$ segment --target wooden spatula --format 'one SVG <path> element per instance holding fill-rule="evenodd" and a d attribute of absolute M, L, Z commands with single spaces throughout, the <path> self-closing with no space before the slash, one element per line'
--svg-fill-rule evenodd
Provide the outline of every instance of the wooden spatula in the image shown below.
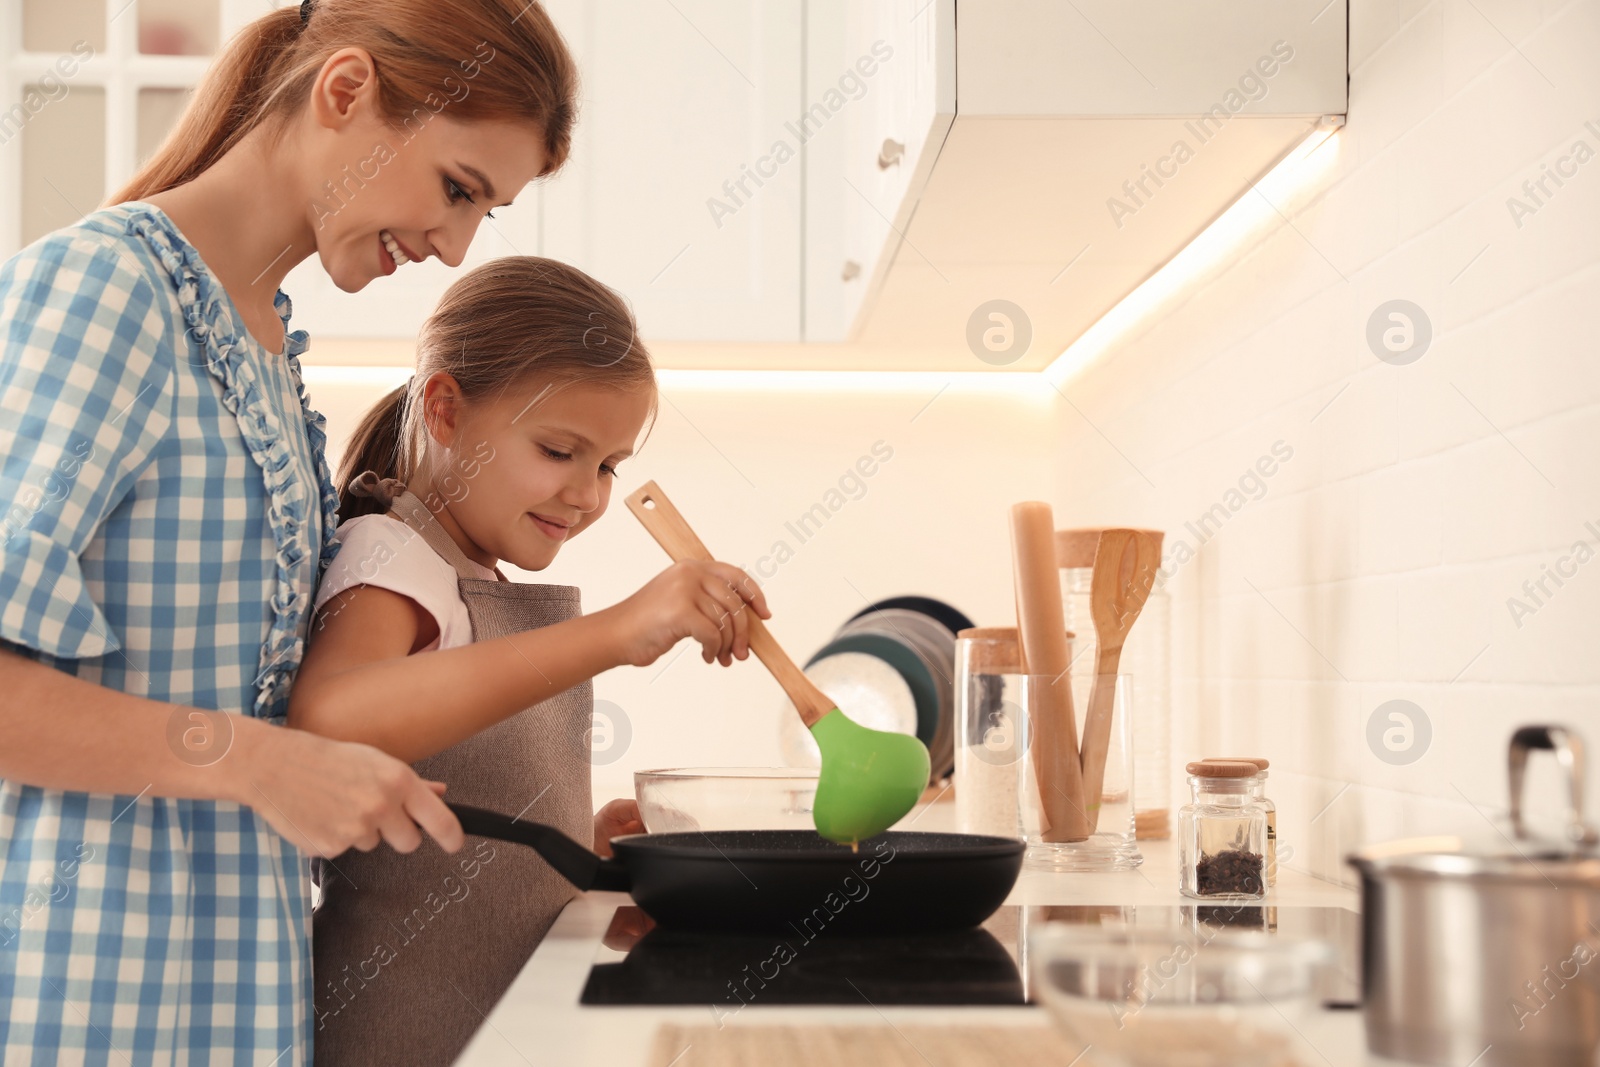
<path fill-rule="evenodd" d="M 821 749 L 821 769 L 813 809 L 814 823 L 821 836 L 850 845 L 886 830 L 912 809 L 928 783 L 931 762 L 927 748 L 915 736 L 866 728 L 849 719 L 805 675 L 773 637 L 761 619 L 748 612 L 748 643 L 793 703 Z M 652 480 L 625 498 L 628 507 L 674 561 L 714 559 L 678 510 Z"/>
<path fill-rule="evenodd" d="M 1107 756 L 1111 737 L 1116 683 L 1123 646 L 1151 591 L 1160 562 L 1161 534 L 1134 529 L 1107 529 L 1100 532 L 1090 590 L 1091 612 L 1097 639 L 1097 664 L 1083 731 L 1081 758 L 1084 792 L 1090 831 L 1095 830 L 1100 809 Z"/>

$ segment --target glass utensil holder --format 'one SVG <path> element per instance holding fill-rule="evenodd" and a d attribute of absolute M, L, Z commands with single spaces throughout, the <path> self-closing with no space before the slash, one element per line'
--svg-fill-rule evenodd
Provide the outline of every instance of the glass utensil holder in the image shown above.
<path fill-rule="evenodd" d="M 958 634 L 954 682 L 957 730 L 955 751 L 957 824 L 960 831 L 1018 838 L 1027 841 L 1026 867 L 1056 871 L 1130 870 L 1143 862 L 1136 843 L 1130 760 L 1133 679 L 1127 674 L 1106 682 L 1113 686 L 1110 742 L 1094 832 L 1084 841 L 1052 841 L 1037 768 L 1046 762 L 1036 759 L 1033 715 L 1039 694 L 1060 683 L 1056 676 L 1030 675 L 1022 671 L 1016 628 L 972 628 Z M 1094 679 L 1070 677 L 1076 736 L 1081 740 Z"/>
<path fill-rule="evenodd" d="M 1105 684 L 1113 687 L 1111 729 L 1100 798 L 1086 798 L 1086 807 L 1094 817 L 1094 829 L 1087 839 L 1078 841 L 1047 841 L 1049 822 L 1042 799 L 1042 787 L 1038 774 L 1039 762 L 1028 758 L 1018 779 L 1022 837 L 1027 841 L 1025 868 L 1052 871 L 1116 871 L 1136 869 L 1144 860 L 1137 847 L 1130 737 L 1134 711 L 1133 705 L 1134 679 L 1129 673 L 1106 678 Z M 1073 674 L 1071 683 L 1078 738 L 1081 747 L 1095 678 Z M 1023 681 L 1025 698 L 1055 683 L 1055 678 L 1043 675 L 1025 675 Z M 1030 751 L 1036 733 L 1031 716 L 1023 716 L 1023 748 Z M 1037 706 L 1033 699 L 1025 699 L 1023 707 L 1031 710 Z"/>

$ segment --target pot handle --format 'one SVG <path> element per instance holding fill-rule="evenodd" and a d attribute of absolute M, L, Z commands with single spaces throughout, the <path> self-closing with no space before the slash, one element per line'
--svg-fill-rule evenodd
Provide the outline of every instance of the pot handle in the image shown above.
<path fill-rule="evenodd" d="M 457 816 L 465 833 L 526 845 L 534 849 L 560 875 L 580 890 L 612 890 L 626 892 L 631 890 L 631 878 L 625 866 L 616 858 L 602 858 L 553 827 L 541 823 L 518 819 L 493 811 L 447 801 L 447 807 Z"/>
<path fill-rule="evenodd" d="M 1518 839 L 1527 839 L 1522 817 L 1522 804 L 1526 762 L 1530 751 L 1536 749 L 1552 751 L 1566 776 L 1569 790 L 1568 837 L 1577 845 L 1593 845 L 1600 841 L 1600 835 L 1584 821 L 1583 795 L 1585 768 L 1585 750 L 1582 738 L 1562 725 L 1522 726 L 1514 732 L 1509 744 L 1508 765 L 1511 825 Z"/>

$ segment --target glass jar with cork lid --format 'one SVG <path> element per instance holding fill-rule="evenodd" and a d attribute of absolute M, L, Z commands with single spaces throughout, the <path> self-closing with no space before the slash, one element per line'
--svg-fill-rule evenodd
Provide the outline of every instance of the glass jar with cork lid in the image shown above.
<path fill-rule="evenodd" d="M 1210 759 L 1187 764 L 1191 800 L 1179 812 L 1180 864 L 1180 892 L 1195 899 L 1261 900 L 1266 891 L 1267 813 L 1255 798 L 1258 765 L 1247 761 Z"/>

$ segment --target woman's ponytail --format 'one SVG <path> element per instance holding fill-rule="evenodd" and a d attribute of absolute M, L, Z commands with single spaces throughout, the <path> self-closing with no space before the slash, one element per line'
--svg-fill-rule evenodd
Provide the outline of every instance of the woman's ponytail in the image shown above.
<path fill-rule="evenodd" d="M 390 149 L 409 140 L 447 105 L 451 119 L 526 122 L 542 136 L 546 175 L 559 169 L 569 154 L 579 81 L 575 61 L 544 8 L 534 0 L 316 0 L 304 21 L 298 7 L 278 8 L 246 25 L 227 42 L 202 79 L 177 126 L 132 180 L 107 201 L 107 206 L 150 197 L 195 179 L 256 129 L 266 127 L 273 139 L 281 136 L 308 99 L 325 62 L 343 49 L 360 48 L 370 55 L 376 75 L 378 116 L 392 128 Z"/>
<path fill-rule="evenodd" d="M 380 479 L 403 478 L 402 441 L 405 431 L 407 399 L 412 382 L 408 381 L 383 397 L 364 417 L 352 435 L 341 460 L 335 481 L 339 494 L 339 516 L 341 521 L 365 514 L 378 514 L 387 510 L 385 503 L 371 496 L 352 493 L 351 483 L 366 471 L 374 471 Z"/>
<path fill-rule="evenodd" d="M 214 164 L 267 114 L 264 104 L 283 70 L 282 57 L 291 49 L 305 26 L 296 7 L 278 9 L 254 21 L 246 31 L 235 34 L 208 68 L 175 128 L 152 158 L 106 203 L 115 204 L 144 198 L 189 182 Z"/>

